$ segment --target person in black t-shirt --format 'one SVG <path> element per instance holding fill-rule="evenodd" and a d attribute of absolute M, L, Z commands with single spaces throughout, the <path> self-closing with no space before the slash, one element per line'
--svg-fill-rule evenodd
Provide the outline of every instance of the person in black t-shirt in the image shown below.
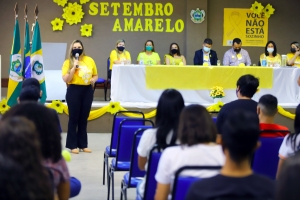
<path fill-rule="evenodd" d="M 222 147 L 226 158 L 225 163 L 219 174 L 211 178 L 199 180 L 192 185 L 189 191 L 186 199 L 189 200 L 248 200 L 271 200 L 275 199 L 275 183 L 268 178 L 260 175 L 254 174 L 251 168 L 250 161 L 251 163 L 251 158 L 256 148 L 258 148 L 260 144 L 259 139 L 260 132 L 258 119 L 256 115 L 250 112 L 237 110 L 230 114 L 228 116 L 224 123 L 222 130 Z"/>
<path fill-rule="evenodd" d="M 252 75 L 248 74 L 249 75 L 244 75 L 239 78 L 237 82 L 237 87 L 236 92 L 238 99 L 238 100 L 233 101 L 226 104 L 222 107 L 217 117 L 217 121 L 216 123 L 219 134 L 222 134 L 221 130 L 222 126 L 228 115 L 230 113 L 233 111 L 238 109 L 251 112 L 257 116 L 257 102 L 251 99 L 257 91 L 258 85 L 259 87 L 259 82 L 258 78 L 257 78 Z"/>

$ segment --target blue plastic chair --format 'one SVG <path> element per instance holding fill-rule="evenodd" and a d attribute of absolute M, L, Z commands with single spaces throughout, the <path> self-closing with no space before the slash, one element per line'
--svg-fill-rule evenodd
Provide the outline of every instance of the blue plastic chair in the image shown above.
<path fill-rule="evenodd" d="M 94 92 L 96 88 L 99 84 L 100 86 L 102 83 L 104 87 L 104 91 L 105 101 L 106 101 L 105 86 L 106 80 L 103 78 L 98 78 L 94 85 Z"/>
<path fill-rule="evenodd" d="M 119 111 L 114 115 L 112 129 L 110 144 L 110 145 L 106 147 L 104 152 L 103 167 L 103 185 L 105 185 L 105 169 L 107 169 L 107 173 L 109 168 L 108 161 L 109 157 L 115 157 L 116 155 L 116 150 L 118 138 L 119 131 L 119 127 L 121 122 L 126 119 L 131 119 L 131 118 L 130 118 L 123 116 L 118 116 L 119 114 L 126 113 L 133 113 L 140 114 L 142 119 L 144 119 L 144 115 L 142 112 L 138 111 Z M 142 121 L 127 121 L 126 124 L 129 125 L 144 125 L 144 122 Z M 108 173 L 107 174 L 107 179 L 108 177 Z M 137 118 L 133 118 L 132 119 L 136 119 Z"/>
<path fill-rule="evenodd" d="M 184 166 L 186 167 L 182 167 L 176 171 L 175 176 L 172 192 L 172 200 L 182 200 L 186 199 L 186 196 L 191 185 L 196 181 L 201 180 L 201 178 L 197 177 L 184 176 L 180 176 L 181 173 L 186 170 L 219 170 L 223 167 L 221 166 Z"/>
<path fill-rule="evenodd" d="M 278 155 L 279 149 L 281 145 L 284 138 L 285 137 L 269 138 L 265 138 L 261 137 L 260 139 L 261 143 L 261 147 L 255 152 L 252 164 L 253 171 L 256 173 L 264 175 L 274 180 L 276 179 L 276 176 L 279 158 Z"/>
<path fill-rule="evenodd" d="M 212 117 L 213 122 L 216 124 L 217 120 L 217 117 Z"/>
<path fill-rule="evenodd" d="M 130 166 L 131 152 L 132 145 L 134 137 L 134 134 L 138 129 L 143 128 L 151 128 L 155 125 L 154 124 L 151 120 L 147 119 L 124 119 L 120 124 L 118 137 L 117 148 L 116 157 L 112 159 L 109 169 L 108 178 L 108 188 L 107 199 L 109 200 L 110 192 L 110 181 L 112 184 L 112 199 L 114 200 L 114 172 L 117 171 L 129 171 Z M 131 122 L 135 121 L 140 122 L 146 123 L 144 122 L 148 122 L 153 126 L 136 125 L 127 125 L 128 120 L 129 121 Z"/>
<path fill-rule="evenodd" d="M 149 158 L 148 161 L 148 165 L 147 169 L 145 186 L 143 198 L 142 197 L 138 195 L 136 198 L 136 200 L 153 200 L 155 195 L 156 187 L 157 183 L 155 179 L 155 174 L 156 174 L 159 161 L 160 157 L 161 157 L 163 148 L 159 146 L 155 145 L 150 152 Z"/>
<path fill-rule="evenodd" d="M 127 188 L 136 188 L 138 184 L 142 179 L 145 175 L 145 171 L 141 171 L 138 166 L 138 156 L 137 149 L 142 135 L 146 129 L 140 129 L 135 132 L 132 148 L 131 152 L 131 156 L 130 167 L 129 172 L 127 172 L 123 177 L 123 179 L 121 185 L 121 200 L 123 199 L 123 195 L 124 195 L 124 199 L 127 200 Z"/>

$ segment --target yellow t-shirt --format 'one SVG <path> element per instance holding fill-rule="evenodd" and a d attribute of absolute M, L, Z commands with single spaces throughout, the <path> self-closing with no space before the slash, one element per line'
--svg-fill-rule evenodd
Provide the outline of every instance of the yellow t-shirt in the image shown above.
<path fill-rule="evenodd" d="M 170 62 L 170 65 L 178 65 L 183 64 L 183 61 L 182 56 L 178 57 L 175 58 L 167 54 L 166 53 L 165 58 L 168 58 Z"/>
<path fill-rule="evenodd" d="M 158 64 L 157 61 L 160 61 L 160 57 L 159 57 L 158 53 L 154 52 L 153 51 L 151 55 L 146 54 L 145 52 L 141 52 L 141 54 L 140 52 L 137 58 L 138 63 L 139 62 L 142 60 L 144 61 L 142 62 L 146 65 L 156 65 Z"/>
<path fill-rule="evenodd" d="M 131 60 L 131 57 L 129 52 L 127 51 L 125 51 L 121 54 L 119 54 L 116 50 L 112 50 L 110 54 L 110 68 L 111 70 L 114 64 L 114 61 L 129 60 Z"/>
<path fill-rule="evenodd" d="M 92 77 L 93 76 L 97 75 L 97 69 L 96 65 L 94 61 L 91 57 L 87 56 L 83 56 L 82 58 L 83 59 L 79 61 L 79 67 L 75 69 L 75 71 L 74 75 L 72 79 L 68 84 L 85 85 L 91 85 L 90 80 Z M 63 76 L 69 73 L 70 67 L 70 63 L 68 58 L 66 61 L 65 59 L 62 69 L 62 74 Z"/>
<path fill-rule="evenodd" d="M 298 56 L 295 60 L 294 65 L 291 66 L 294 66 L 299 67 L 300 69 L 300 56 Z M 287 61 L 291 60 L 294 56 L 294 54 L 292 53 L 288 53 L 287 56 Z"/>
<path fill-rule="evenodd" d="M 272 67 L 278 67 L 276 66 L 280 67 L 281 65 L 281 56 L 282 55 L 278 54 L 274 57 L 272 57 L 266 56 L 267 64 Z M 261 53 L 260 60 L 261 65 L 262 65 L 262 61 L 265 55 L 265 53 L 263 53 L 262 55 Z"/>

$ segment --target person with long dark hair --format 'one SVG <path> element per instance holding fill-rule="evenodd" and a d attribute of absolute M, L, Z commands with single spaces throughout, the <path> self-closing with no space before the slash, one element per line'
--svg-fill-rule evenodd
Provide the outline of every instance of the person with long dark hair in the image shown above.
<path fill-rule="evenodd" d="M 155 199 L 158 200 L 167 200 L 169 195 L 171 192 L 171 186 L 173 182 L 173 178 L 177 170 L 185 166 L 222 166 L 224 163 L 224 157 L 221 146 L 215 143 L 217 135 L 217 129 L 206 108 L 200 105 L 189 105 L 182 110 L 180 117 L 177 137 L 181 145 L 166 148 L 163 153 L 160 159 L 155 177 L 157 183 Z M 192 170 L 184 174 L 188 176 L 207 178 L 215 175 L 219 173 L 218 169 L 209 171 L 205 170 Z"/>
<path fill-rule="evenodd" d="M 287 64 L 290 66 L 300 67 L 300 43 L 295 41 L 296 42 L 292 42 L 291 45 L 290 53 L 287 54 Z"/>
<path fill-rule="evenodd" d="M 260 64 L 263 65 L 263 62 L 262 62 L 265 58 L 266 62 L 265 65 L 269 67 L 280 67 L 281 65 L 281 55 L 277 53 L 277 49 L 276 45 L 274 41 L 268 41 L 265 47 L 265 51 L 260 57 Z"/>
<path fill-rule="evenodd" d="M 148 40 L 145 42 L 144 49 L 144 50 L 138 54 L 137 60 L 137 64 L 146 65 L 157 65 L 161 64 L 160 58 L 158 53 L 156 52 L 155 51 L 154 42 L 152 40 Z"/>
<path fill-rule="evenodd" d="M 0 156 L 0 199 L 3 200 L 5 199 L 22 200 L 28 199 L 33 200 L 53 200 L 54 197 L 53 192 L 53 188 L 51 182 L 51 178 L 46 168 L 42 164 L 42 157 L 40 151 L 39 139 L 34 124 L 25 118 L 19 117 L 15 117 L 7 119 L 2 119 L 0 126 L 0 154 L 3 156 Z M 3 157 L 8 159 L 3 160 Z"/>
<path fill-rule="evenodd" d="M 181 54 L 179 46 L 177 43 L 171 43 L 170 46 L 169 50 L 169 54 L 166 54 L 165 57 L 165 64 L 168 65 L 186 65 L 186 60 L 184 56 L 184 55 Z"/>
<path fill-rule="evenodd" d="M 148 157 L 153 146 L 157 144 L 163 147 L 176 144 L 177 138 L 177 133 L 179 118 L 181 111 L 184 107 L 184 101 L 182 95 L 177 90 L 173 89 L 168 89 L 163 92 L 158 101 L 156 117 L 155 124 L 155 128 L 146 130 L 143 134 L 140 141 L 137 151 L 139 156 L 138 159 L 138 165 L 141 170 L 147 170 L 147 165 Z M 140 196 L 143 196 L 144 193 L 145 179 L 137 186 L 137 191 Z"/>
<path fill-rule="evenodd" d="M 62 150 L 61 143 L 61 136 L 57 120 L 54 112 L 48 108 L 41 104 L 37 104 L 36 102 L 28 102 L 19 104 L 13 107 L 7 112 L 3 115 L 2 119 L 4 120 L 9 119 L 15 117 L 24 117 L 31 121 L 35 124 L 37 132 L 39 136 L 40 146 L 42 157 L 43 165 L 51 170 L 53 177 L 54 182 L 55 190 L 60 200 L 67 200 L 70 195 L 70 183 L 69 181 L 70 177 L 68 169 L 66 163 L 61 154 Z"/>
<path fill-rule="evenodd" d="M 300 150 L 300 104 L 299 104 L 296 109 L 296 114 L 294 122 L 294 132 L 285 136 L 284 140 L 283 141 L 279 150 L 279 160 L 277 174 L 277 176 L 280 172 L 281 167 L 285 159 L 293 155 L 298 151 Z"/>
<path fill-rule="evenodd" d="M 84 152 L 91 153 L 92 151 L 88 149 L 87 126 L 87 122 L 93 100 L 93 95 L 94 91 L 93 88 L 95 83 L 98 79 L 97 67 L 94 61 L 91 57 L 85 55 L 83 43 L 79 40 L 74 40 L 70 46 L 68 58 L 64 63 L 62 69 L 62 77 L 64 81 L 68 86 L 66 96 L 67 106 L 68 104 L 69 116 L 68 129 L 67 133 L 66 148 L 70 148 L 71 153 L 78 154 L 80 149 Z"/>
<path fill-rule="evenodd" d="M 300 154 L 298 151 L 295 155 L 288 158 L 286 160 L 283 164 L 280 172 L 278 177 L 277 184 L 276 196 L 276 200 L 299 200 L 300 198 L 300 192 L 298 182 L 299 184 L 300 176 Z"/>

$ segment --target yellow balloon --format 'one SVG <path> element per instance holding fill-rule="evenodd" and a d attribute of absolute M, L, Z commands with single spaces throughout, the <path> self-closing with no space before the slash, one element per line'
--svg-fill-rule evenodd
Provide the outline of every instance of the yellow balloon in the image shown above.
<path fill-rule="evenodd" d="M 71 155 L 67 150 L 63 150 L 62 153 L 62 155 L 66 162 L 70 162 L 71 160 Z"/>

